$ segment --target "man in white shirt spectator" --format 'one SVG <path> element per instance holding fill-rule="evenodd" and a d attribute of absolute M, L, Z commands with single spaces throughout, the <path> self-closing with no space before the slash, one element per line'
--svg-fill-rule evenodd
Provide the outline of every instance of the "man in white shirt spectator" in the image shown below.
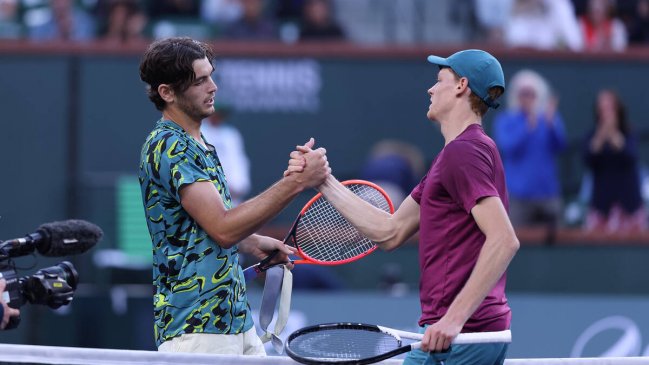
<path fill-rule="evenodd" d="M 238 130 L 226 121 L 231 112 L 231 108 L 223 104 L 217 105 L 215 102 L 215 112 L 210 116 L 202 121 L 201 131 L 208 143 L 214 146 L 226 175 L 232 199 L 232 206 L 235 206 L 244 201 L 251 188 L 250 175 L 250 165 L 248 157 L 246 153 L 242 136 Z"/>

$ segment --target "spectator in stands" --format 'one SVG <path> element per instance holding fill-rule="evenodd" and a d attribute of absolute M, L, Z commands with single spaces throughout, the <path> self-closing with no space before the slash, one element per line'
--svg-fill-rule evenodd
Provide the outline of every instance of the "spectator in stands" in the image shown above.
<path fill-rule="evenodd" d="M 447 18 L 449 25 L 454 27 L 463 33 L 461 38 L 465 41 L 479 41 L 490 40 L 488 30 L 483 28 L 482 24 L 478 18 L 477 12 L 480 11 L 476 8 L 484 1 L 478 0 L 454 0 L 448 4 Z M 497 9 L 503 1 L 507 2 L 511 0 L 492 0 L 491 2 L 494 6 Z M 499 22 L 500 26 L 503 22 Z M 416 10 L 418 14 L 419 9 Z"/>
<path fill-rule="evenodd" d="M 510 82 L 507 102 L 508 110 L 496 116 L 494 127 L 495 140 L 500 148 L 505 170 L 510 201 L 510 214 L 512 223 L 516 227 L 541 225 L 551 227 L 551 234 L 559 223 L 562 204 L 560 184 L 555 159 L 566 146 L 566 139 L 563 120 L 557 110 L 557 99 L 551 95 L 547 81 L 539 74 L 531 70 L 521 70 L 513 76 Z"/>
<path fill-rule="evenodd" d="M 42 23 L 31 25 L 29 31 L 29 37 L 34 40 L 45 41 L 57 40 L 64 41 L 87 41 L 95 39 L 95 22 L 93 17 L 84 10 L 74 4 L 74 0 L 50 0 L 47 15 Z"/>
<path fill-rule="evenodd" d="M 314 291 L 334 291 L 346 289 L 345 281 L 334 272 L 330 267 L 326 267 L 319 265 L 295 265 L 295 268 L 292 270 L 293 274 L 293 290 Z"/>
<path fill-rule="evenodd" d="M 243 14 L 240 18 L 225 29 L 224 36 L 230 39 L 239 40 L 278 40 L 278 30 L 277 25 L 274 19 L 266 15 L 264 11 L 264 4 L 263 0 L 239 0 L 243 9 Z"/>
<path fill-rule="evenodd" d="M 506 46 L 547 50 L 568 49 L 576 52 L 583 48 L 583 43 L 572 3 L 568 0 L 514 0 L 509 17 L 504 25 L 503 34 L 504 41 Z"/>
<path fill-rule="evenodd" d="M 504 44 L 504 27 L 509 18 L 512 8 L 513 0 L 473 0 L 473 6 L 478 30 L 476 36 L 481 40 L 485 40 L 491 43 L 500 44 Z"/>
<path fill-rule="evenodd" d="M 19 11 L 19 5 L 18 0 L 0 0 L 0 39 L 19 39 L 23 37 L 23 26 L 19 18 L 18 9 Z"/>
<path fill-rule="evenodd" d="M 345 38 L 345 34 L 340 26 L 335 20 L 332 15 L 331 3 L 327 0 L 307 0 L 304 6 L 303 11 L 302 21 L 300 29 L 300 40 L 315 40 L 320 41 L 341 40 Z"/>
<path fill-rule="evenodd" d="M 623 51 L 627 46 L 628 41 L 626 28 L 622 21 L 615 16 L 615 4 L 610 0 L 589 0 L 586 14 L 580 18 L 580 22 L 581 30 L 584 41 L 584 49 L 588 51 Z"/>
<path fill-rule="evenodd" d="M 633 13 L 629 22 L 629 43 L 634 44 L 645 44 L 649 43 L 649 0 L 638 0 L 636 6 L 636 11 Z"/>
<path fill-rule="evenodd" d="M 143 31 L 147 23 L 147 17 L 141 8 L 137 0 L 108 0 L 100 2 L 99 18 L 102 19 L 101 24 L 100 36 L 103 40 L 115 43 L 130 43 L 144 40 Z"/>
<path fill-rule="evenodd" d="M 201 18 L 208 23 L 216 26 L 220 29 L 224 28 L 229 24 L 241 18 L 243 12 L 242 5 L 239 0 L 203 0 L 201 4 Z"/>
<path fill-rule="evenodd" d="M 393 140 L 382 140 L 375 144 L 372 149 L 368 158 L 362 167 L 359 176 L 360 178 L 374 182 L 383 188 L 390 197 L 397 209 L 401 203 L 414 188 L 422 177 L 425 171 L 425 165 L 424 158 L 420 150 L 413 145 L 401 141 Z"/>
<path fill-rule="evenodd" d="M 188 37 L 199 40 L 207 40 L 213 38 L 215 29 L 212 25 L 201 20 L 201 0 L 157 0 L 153 1 L 149 1 L 149 14 L 151 18 L 151 24 L 150 28 L 152 37 L 156 39 L 160 39 L 174 37 Z"/>
<path fill-rule="evenodd" d="M 156 0 L 149 2 L 149 13 L 152 18 L 156 19 L 173 17 L 180 18 L 194 18 L 198 19 L 200 14 L 200 5 L 199 0 Z"/>
<path fill-rule="evenodd" d="M 229 188 L 233 207 L 238 205 L 244 201 L 250 191 L 251 186 L 250 175 L 250 165 L 248 157 L 245 151 L 243 139 L 239 131 L 233 126 L 226 121 L 231 113 L 231 108 L 226 104 L 215 103 L 214 108 L 214 113 L 202 121 L 201 132 L 208 143 L 214 146 L 227 178 Z"/>
<path fill-rule="evenodd" d="M 638 161 L 637 140 L 631 130 L 630 125 L 627 119 L 625 107 L 617 94 L 613 90 L 603 89 L 597 96 L 595 108 L 595 124 L 593 130 L 587 134 L 585 146 L 585 162 L 592 179 L 592 193 L 590 201 L 589 210 L 585 223 L 585 229 L 590 230 L 624 233 L 645 230 L 647 226 L 647 215 L 643 202 L 641 193 Z"/>
<path fill-rule="evenodd" d="M 302 18 L 303 14 L 303 10 L 305 5 L 306 0 L 276 0 L 276 5 L 275 14 L 277 18 L 281 22 L 294 22 L 298 21 Z"/>

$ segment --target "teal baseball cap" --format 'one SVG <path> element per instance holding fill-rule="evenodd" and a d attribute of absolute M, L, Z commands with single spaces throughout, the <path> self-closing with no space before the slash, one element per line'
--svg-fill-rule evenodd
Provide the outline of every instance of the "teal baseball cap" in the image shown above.
<path fill-rule="evenodd" d="M 491 87 L 500 87 L 505 91 L 505 85 L 504 74 L 501 65 L 498 60 L 486 51 L 475 49 L 470 49 L 457 52 L 447 58 L 431 55 L 426 59 L 431 63 L 443 67 L 449 67 L 461 77 L 466 77 L 469 81 L 469 88 L 487 104 L 491 108 L 496 108 L 501 104 L 490 98 L 488 92 Z"/>

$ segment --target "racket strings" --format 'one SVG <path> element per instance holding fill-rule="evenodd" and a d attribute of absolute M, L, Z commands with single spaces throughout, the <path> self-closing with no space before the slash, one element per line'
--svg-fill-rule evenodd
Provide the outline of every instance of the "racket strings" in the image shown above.
<path fill-rule="evenodd" d="M 325 198 L 321 197 L 312 204 L 301 219 L 296 230 L 296 235 L 300 250 L 311 259 L 328 262 L 343 261 L 363 254 L 375 248 L 375 243 L 364 236 L 335 209 Z M 383 194 L 371 186 L 362 184 L 345 185 L 356 195 L 370 204 L 390 213 L 390 207 L 389 203 Z"/>
<path fill-rule="evenodd" d="M 385 354 L 400 347 L 402 343 L 394 337 L 381 332 L 377 332 L 359 329 L 334 329 L 336 328 L 304 333 L 290 340 L 287 344 L 293 354 L 303 358 L 312 359 L 335 359 L 356 360 L 365 359 Z"/>

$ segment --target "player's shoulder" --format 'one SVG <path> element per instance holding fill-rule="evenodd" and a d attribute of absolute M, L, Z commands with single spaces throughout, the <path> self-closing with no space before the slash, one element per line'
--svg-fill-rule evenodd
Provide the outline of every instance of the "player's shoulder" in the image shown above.
<path fill-rule="evenodd" d="M 473 157 L 484 156 L 485 154 L 489 155 L 493 155 L 494 151 L 497 150 L 495 142 L 483 132 L 478 133 L 464 134 L 452 141 L 444 148 L 448 154 L 454 156 L 457 161 L 465 161 Z"/>
<path fill-rule="evenodd" d="M 451 142 L 456 142 L 459 144 L 466 144 L 470 145 L 479 146 L 494 147 L 495 143 L 491 137 L 486 133 L 481 125 L 478 124 L 474 124 L 470 126 L 453 141 Z"/>
<path fill-rule="evenodd" d="M 159 147 L 163 150 L 170 146 L 185 148 L 187 145 L 187 139 L 186 135 L 183 131 L 172 128 L 166 128 L 163 126 L 157 125 L 149 134 L 146 140 L 145 145 L 155 145 Z"/>
<path fill-rule="evenodd" d="M 490 138 L 486 134 L 482 133 L 463 133 L 453 140 L 447 144 L 448 145 L 444 148 L 450 151 L 457 152 L 459 153 L 464 151 L 482 147 L 489 144 Z"/>
<path fill-rule="evenodd" d="M 167 161 L 171 163 L 178 163 L 181 161 L 194 160 L 196 155 L 195 151 L 183 136 L 177 132 L 172 130 L 161 130 L 157 129 L 152 131 L 143 146 L 141 160 L 160 161 Z"/>
<path fill-rule="evenodd" d="M 162 140 L 160 139 L 169 140 L 177 140 L 182 141 L 186 139 L 186 134 L 182 129 L 178 128 L 171 128 L 164 124 L 159 122 L 153 130 L 151 131 L 150 136 L 155 140 Z"/>

